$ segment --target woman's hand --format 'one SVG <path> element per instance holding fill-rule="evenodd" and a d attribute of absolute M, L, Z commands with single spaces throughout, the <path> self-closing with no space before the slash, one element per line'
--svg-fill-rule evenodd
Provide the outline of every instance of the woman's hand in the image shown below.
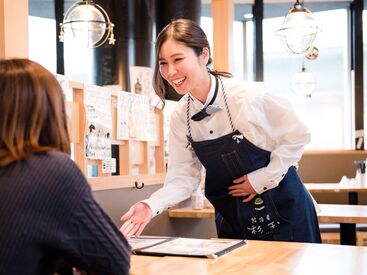
<path fill-rule="evenodd" d="M 123 225 L 121 226 L 120 231 L 125 237 L 127 239 L 134 235 L 139 236 L 145 227 L 150 221 L 152 218 L 152 212 L 150 208 L 147 204 L 142 202 L 138 202 L 131 207 L 128 212 L 123 215 L 120 220 L 125 221 Z"/>
<path fill-rule="evenodd" d="M 247 176 L 245 175 L 241 177 L 234 180 L 233 181 L 234 185 L 232 185 L 228 187 L 229 191 L 229 195 L 236 197 L 248 196 L 247 198 L 243 200 L 244 204 L 252 200 L 257 194 L 256 192 L 250 183 Z"/>

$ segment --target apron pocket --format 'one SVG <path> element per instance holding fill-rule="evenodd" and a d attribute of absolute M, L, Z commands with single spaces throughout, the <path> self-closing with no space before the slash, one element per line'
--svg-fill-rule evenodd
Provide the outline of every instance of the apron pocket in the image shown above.
<path fill-rule="evenodd" d="M 247 203 L 240 207 L 241 209 L 241 214 L 243 225 L 245 229 L 245 235 L 250 239 L 262 239 L 268 236 L 276 233 L 280 228 L 289 227 L 289 221 L 283 218 L 277 210 L 275 205 L 270 195 L 267 192 L 263 194 L 256 196 L 252 201 Z"/>
<path fill-rule="evenodd" d="M 221 154 L 221 157 L 224 164 L 226 168 L 227 172 L 231 178 L 231 179 L 235 179 L 240 177 L 246 174 L 242 161 L 239 155 L 235 149 L 233 152 Z"/>

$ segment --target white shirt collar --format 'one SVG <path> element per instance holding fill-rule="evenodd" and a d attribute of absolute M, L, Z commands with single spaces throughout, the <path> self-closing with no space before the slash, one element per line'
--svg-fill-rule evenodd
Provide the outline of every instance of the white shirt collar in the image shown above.
<path fill-rule="evenodd" d="M 207 106 L 213 97 L 214 96 L 215 88 L 215 83 L 216 83 L 214 75 L 210 74 L 211 80 L 211 86 L 205 103 L 203 104 L 190 93 L 189 94 L 193 101 L 193 107 L 198 110 L 202 109 Z M 221 88 L 219 83 L 217 98 L 216 96 L 216 98 L 214 103 L 218 102 L 219 96 L 221 93 Z"/>

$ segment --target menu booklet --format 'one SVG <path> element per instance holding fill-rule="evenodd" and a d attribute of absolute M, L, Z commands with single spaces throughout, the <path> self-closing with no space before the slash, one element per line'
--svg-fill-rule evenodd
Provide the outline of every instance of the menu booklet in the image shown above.
<path fill-rule="evenodd" d="M 158 237 L 143 236 L 139 237 L 130 238 L 129 242 L 132 247 L 133 254 L 141 255 L 162 256 L 178 256 L 191 257 L 212 258 L 216 258 L 246 244 L 246 240 L 232 239 L 201 239 L 191 238 L 169 237 Z"/>

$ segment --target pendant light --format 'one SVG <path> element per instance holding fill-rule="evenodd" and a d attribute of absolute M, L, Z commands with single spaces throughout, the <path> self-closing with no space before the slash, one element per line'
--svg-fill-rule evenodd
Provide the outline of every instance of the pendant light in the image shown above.
<path fill-rule="evenodd" d="M 301 70 L 295 73 L 292 78 L 291 83 L 291 87 L 294 92 L 299 95 L 303 96 L 307 98 L 311 98 L 316 84 L 315 80 L 312 74 L 308 71 L 306 69 L 303 62 Z"/>
<path fill-rule="evenodd" d="M 321 29 L 316 22 L 313 17 L 311 11 L 303 6 L 303 1 L 296 0 L 294 6 L 288 12 L 281 27 L 275 33 L 280 36 L 284 44 L 289 51 L 296 54 L 306 53 L 306 59 L 310 49 L 313 52 L 309 55 L 314 59 L 318 56 L 318 49 L 312 46 L 312 42 L 313 43 L 317 34 Z"/>
<path fill-rule="evenodd" d="M 115 40 L 113 30 L 114 24 L 110 20 L 108 15 L 102 7 L 90 0 L 84 0 L 76 3 L 69 8 L 65 14 L 63 21 L 60 25 L 61 28 L 59 38 L 61 42 L 71 39 L 78 41 L 86 46 L 90 48 L 95 48 L 100 46 L 108 40 L 108 44 L 115 45 Z"/>

